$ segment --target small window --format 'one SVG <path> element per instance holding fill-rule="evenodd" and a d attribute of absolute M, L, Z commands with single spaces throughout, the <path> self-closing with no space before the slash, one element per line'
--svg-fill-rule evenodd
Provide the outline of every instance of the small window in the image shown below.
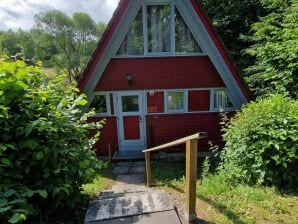
<path fill-rule="evenodd" d="M 187 54 L 202 53 L 202 52 L 191 31 L 188 27 L 183 18 L 177 9 L 175 9 L 175 20 L 176 26 L 175 30 L 176 48 L 176 54 Z"/>
<path fill-rule="evenodd" d="M 108 113 L 107 104 L 107 96 L 105 95 L 95 95 L 90 105 L 90 108 L 94 108 L 96 113 L 97 114 L 103 114 Z"/>
<path fill-rule="evenodd" d="M 137 95 L 135 96 L 122 96 L 122 112 L 138 112 L 139 110 L 139 96 Z"/>
<path fill-rule="evenodd" d="M 140 10 L 137 15 L 125 38 L 120 47 L 117 53 L 117 55 L 121 56 L 128 55 L 142 55 L 144 54 L 143 35 L 143 25 L 142 10 Z"/>
<path fill-rule="evenodd" d="M 184 95 L 185 97 L 184 91 L 169 91 L 167 95 L 167 99 L 168 111 L 176 112 L 180 111 L 178 112 L 184 111 L 185 107 L 185 102 Z"/>
<path fill-rule="evenodd" d="M 148 52 L 150 53 L 167 52 L 171 52 L 171 9 L 170 5 L 151 5 L 147 7 L 147 12 L 148 34 Z"/>
<path fill-rule="evenodd" d="M 227 95 L 226 91 L 224 90 L 215 90 L 214 93 L 214 109 L 219 109 L 232 108 L 234 107 L 232 103 Z"/>

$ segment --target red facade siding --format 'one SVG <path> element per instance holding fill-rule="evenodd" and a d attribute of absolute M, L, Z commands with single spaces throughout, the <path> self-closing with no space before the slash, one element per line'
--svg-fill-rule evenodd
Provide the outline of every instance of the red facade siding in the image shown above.
<path fill-rule="evenodd" d="M 103 119 L 105 119 L 105 124 L 103 128 L 101 129 L 100 130 L 101 133 L 99 141 L 95 144 L 96 151 L 98 155 L 108 155 L 108 145 L 111 144 L 111 148 L 113 153 L 117 151 L 118 149 L 118 143 L 117 126 L 117 122 L 116 117 L 108 117 L 102 118 L 104 117 L 99 118 L 97 117 L 93 117 L 95 118 L 91 118 L 90 121 L 99 121 Z"/>
<path fill-rule="evenodd" d="M 111 115 L 114 115 L 114 106 L 113 99 L 113 95 L 111 92 L 110 97 L 110 105 L 111 109 L 110 107 L 111 111 Z"/>
<path fill-rule="evenodd" d="M 149 58 L 137 58 L 123 59 L 115 58 L 111 60 L 106 69 L 96 88 L 96 91 L 128 90 L 172 89 L 177 88 L 223 87 L 225 86 L 215 68 L 207 56 L 200 56 L 198 57 L 171 57 Z M 131 86 L 126 80 L 126 76 L 131 75 L 133 79 Z"/>
<path fill-rule="evenodd" d="M 199 141 L 199 150 L 206 151 L 209 147 L 208 142 L 211 141 L 218 145 L 222 146 L 220 126 L 219 124 L 220 120 L 220 115 L 217 113 L 205 113 L 199 114 L 190 114 L 158 115 L 148 115 L 146 119 L 147 123 L 147 143 L 148 147 L 158 146 L 158 145 L 166 143 L 198 132 L 207 132 L 208 138 L 203 139 Z M 176 148 L 183 149 L 186 147 L 182 146 Z"/>
<path fill-rule="evenodd" d="M 192 90 L 194 91 L 189 91 L 188 102 L 188 110 L 189 112 L 198 111 L 210 111 L 210 90 L 200 90 L 196 91 Z"/>
<path fill-rule="evenodd" d="M 154 95 L 151 96 L 150 93 L 147 93 L 147 112 L 150 113 L 163 113 L 164 111 L 164 92 L 154 92 Z"/>

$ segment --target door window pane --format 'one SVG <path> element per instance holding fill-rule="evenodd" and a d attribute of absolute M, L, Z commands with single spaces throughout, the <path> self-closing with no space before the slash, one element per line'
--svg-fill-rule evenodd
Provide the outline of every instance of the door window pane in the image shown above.
<path fill-rule="evenodd" d="M 170 14 L 171 9 L 170 5 L 151 5 L 147 7 L 148 34 L 148 52 L 170 52 L 171 50 L 171 12 Z"/>
<path fill-rule="evenodd" d="M 107 108 L 106 95 L 95 95 L 91 104 L 90 103 L 90 108 L 94 108 L 97 114 L 98 113 L 107 113 Z"/>
<path fill-rule="evenodd" d="M 137 15 L 125 38 L 120 47 L 117 53 L 117 55 L 139 55 L 144 54 L 143 37 L 143 27 L 142 8 Z"/>
<path fill-rule="evenodd" d="M 169 91 L 168 94 L 168 110 L 171 111 L 180 111 L 184 110 L 184 92 L 180 91 Z"/>
<path fill-rule="evenodd" d="M 194 37 L 191 31 L 188 27 L 181 15 L 177 9 L 175 9 L 175 18 L 176 26 L 175 31 L 176 45 L 176 53 L 178 54 L 197 53 L 201 53 L 202 51 L 199 46 Z"/>
<path fill-rule="evenodd" d="M 139 110 L 139 106 L 138 95 L 134 96 L 122 96 L 122 111 L 125 112 L 138 112 Z"/>

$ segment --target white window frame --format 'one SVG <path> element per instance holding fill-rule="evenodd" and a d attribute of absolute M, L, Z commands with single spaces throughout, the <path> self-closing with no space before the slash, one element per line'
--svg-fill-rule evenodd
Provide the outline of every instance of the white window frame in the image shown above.
<path fill-rule="evenodd" d="M 111 116 L 111 107 L 110 92 L 94 92 L 90 102 L 89 107 L 90 109 L 90 104 L 91 106 L 93 100 L 95 96 L 105 96 L 106 100 L 106 108 L 107 106 L 106 111 L 108 112 L 102 113 L 97 113 L 93 116 L 95 117 L 110 116 Z"/>
<path fill-rule="evenodd" d="M 206 53 L 202 52 L 194 53 L 186 53 L 182 54 L 176 52 L 176 40 L 175 35 L 176 31 L 175 16 L 175 10 L 176 6 L 174 2 L 170 0 L 151 0 L 149 1 L 145 0 L 142 5 L 143 23 L 143 41 L 144 53 L 139 55 L 119 55 L 115 54 L 114 58 L 128 58 L 149 57 L 168 57 L 199 56 L 206 56 Z M 147 6 L 151 6 L 149 5 L 169 5 L 171 9 L 171 22 L 170 20 L 171 28 L 171 41 L 170 45 L 171 49 L 169 52 L 148 52 L 148 29 L 147 10 Z M 203 51 L 199 43 L 195 40 L 199 46 L 202 51 Z M 117 51 L 118 52 L 119 48 Z"/>
<path fill-rule="evenodd" d="M 188 111 L 188 90 L 182 89 L 169 89 L 164 91 L 164 97 L 165 97 L 164 101 L 165 113 L 168 114 L 172 114 L 187 113 Z M 175 110 L 170 110 L 168 107 L 168 98 L 169 92 L 182 92 L 184 97 L 183 98 L 184 100 L 183 105 L 183 109 Z"/>
<path fill-rule="evenodd" d="M 215 103 L 215 95 L 217 91 L 224 91 L 226 93 L 226 97 L 227 95 L 229 102 L 230 100 L 232 104 L 235 105 L 230 96 L 230 94 L 227 89 L 228 88 L 214 88 L 211 90 L 211 94 L 210 101 L 211 111 L 216 112 L 225 112 L 234 111 L 236 110 L 235 106 L 222 108 L 220 107 L 214 107 L 216 106 Z"/>

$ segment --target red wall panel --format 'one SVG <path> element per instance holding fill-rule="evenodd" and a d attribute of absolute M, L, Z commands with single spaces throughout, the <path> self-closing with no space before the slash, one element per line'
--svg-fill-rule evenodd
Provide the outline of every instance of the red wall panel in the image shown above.
<path fill-rule="evenodd" d="M 113 95 L 111 92 L 110 97 L 110 103 L 111 111 L 111 115 L 114 115 L 114 106 L 113 99 Z"/>
<path fill-rule="evenodd" d="M 95 117 L 88 120 L 93 121 L 99 121 L 103 119 L 105 119 L 105 124 L 103 128 L 101 129 L 100 130 L 101 133 L 99 141 L 95 144 L 96 151 L 98 155 L 108 155 L 108 146 L 111 142 L 111 148 L 113 153 L 117 151 L 118 149 L 118 141 L 117 128 L 117 124 L 116 117 L 109 117 L 101 118 Z M 93 133 L 95 132 L 94 130 Z"/>
<path fill-rule="evenodd" d="M 194 114 L 184 114 L 162 115 L 148 115 L 146 119 L 147 125 L 147 139 L 148 147 L 156 146 L 199 132 L 207 132 L 208 138 L 203 139 L 199 140 L 199 150 L 206 151 L 209 147 L 208 142 L 211 141 L 218 145 L 222 146 L 220 126 L 220 117 L 219 113 L 198 113 Z M 175 149 L 185 149 L 185 145 L 181 146 L 175 147 Z"/>
<path fill-rule="evenodd" d="M 197 91 L 189 91 L 188 102 L 188 109 L 190 112 L 197 111 L 210 111 L 210 91 L 208 90 L 199 90 Z"/>
<path fill-rule="evenodd" d="M 140 139 L 140 125 L 139 116 L 125 116 L 123 117 L 124 135 L 124 139 L 127 140 L 133 140 Z"/>
<path fill-rule="evenodd" d="M 170 57 L 148 58 L 117 58 L 111 59 L 96 88 L 97 91 L 128 90 L 159 89 L 188 88 L 213 87 L 224 87 L 224 84 L 212 63 L 207 56 L 197 56 L 195 57 Z M 133 79 L 131 86 L 126 80 L 126 76 L 131 75 Z"/>
<path fill-rule="evenodd" d="M 208 113 L 183 114 L 161 115 L 146 115 L 147 133 L 147 147 L 157 146 L 198 132 L 207 132 L 208 137 L 199 141 L 199 150 L 206 151 L 209 147 L 208 142 L 211 141 L 220 146 L 224 146 L 221 138 L 220 123 L 220 113 Z M 118 149 L 118 145 L 117 124 L 116 117 L 106 117 L 106 123 L 101 131 L 101 135 L 100 139 L 95 146 L 98 155 L 108 155 L 108 145 L 110 142 L 114 153 Z M 168 149 L 168 151 L 175 150 L 184 150 L 186 146 L 183 145 Z M 91 121 L 98 121 L 103 118 L 92 118 Z"/>
<path fill-rule="evenodd" d="M 151 96 L 150 93 L 147 93 L 147 112 L 150 113 L 163 113 L 164 111 L 164 92 L 154 92 L 154 95 Z"/>

